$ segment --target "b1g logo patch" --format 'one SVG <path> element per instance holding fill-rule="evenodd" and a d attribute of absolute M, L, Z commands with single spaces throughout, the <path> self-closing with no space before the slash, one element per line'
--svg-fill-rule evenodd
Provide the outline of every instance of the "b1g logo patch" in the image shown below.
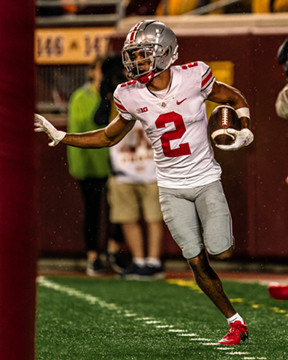
<path fill-rule="evenodd" d="M 148 112 L 148 107 L 144 107 L 136 109 L 136 112 L 139 113 L 143 113 Z"/>

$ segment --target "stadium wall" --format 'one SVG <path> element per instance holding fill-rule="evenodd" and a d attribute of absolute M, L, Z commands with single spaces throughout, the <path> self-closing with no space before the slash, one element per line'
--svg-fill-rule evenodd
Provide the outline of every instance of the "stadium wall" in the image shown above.
<path fill-rule="evenodd" d="M 275 14 L 277 16 L 234 16 L 230 17 L 224 16 L 196 18 L 160 18 L 175 30 L 179 41 L 179 64 L 197 60 L 209 62 L 218 80 L 229 82 L 245 94 L 251 107 L 252 129 L 255 135 L 254 143 L 243 150 L 231 153 L 215 150 L 216 159 L 221 163 L 223 170 L 223 183 L 230 207 L 237 244 L 234 257 L 240 259 L 287 259 L 288 253 L 286 244 L 288 235 L 287 226 L 288 185 L 285 180 L 288 174 L 287 163 L 287 149 L 288 125 L 287 121 L 276 116 L 274 104 L 278 93 L 285 83 L 285 77 L 281 67 L 277 63 L 277 49 L 288 35 L 288 16 Z M 47 147 L 47 140 L 42 136 L 37 136 L 38 156 L 38 179 L 40 198 L 38 213 L 38 222 L 40 226 L 42 254 L 67 255 L 84 254 L 84 241 L 82 237 L 82 218 L 83 210 L 79 191 L 76 184 L 68 173 L 65 147 L 61 145 L 53 149 Z M 125 34 L 140 19 L 128 18 L 119 24 L 117 35 L 111 36 L 111 46 L 116 52 L 121 50 Z M 169 257 L 180 257 L 180 252 L 167 231 L 163 255 Z M 65 116 L 55 122 L 63 129 L 67 126 Z"/>

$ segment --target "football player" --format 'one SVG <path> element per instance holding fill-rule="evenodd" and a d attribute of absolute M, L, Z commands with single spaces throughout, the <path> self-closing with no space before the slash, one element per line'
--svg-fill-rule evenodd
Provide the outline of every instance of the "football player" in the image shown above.
<path fill-rule="evenodd" d="M 226 345 L 236 345 L 248 338 L 248 329 L 244 320 L 236 311 L 224 291 L 221 281 L 209 263 L 208 255 L 224 260 L 231 256 L 234 246 L 230 213 L 221 183 L 221 168 L 214 158 L 212 149 L 207 134 L 207 123 L 205 103 L 206 99 L 222 104 L 228 104 L 235 108 L 241 121 L 242 130 L 234 130 L 235 142 L 228 146 L 221 145 L 224 150 L 237 150 L 253 142 L 253 135 L 249 128 L 249 109 L 246 99 L 238 89 L 216 81 L 209 67 L 199 60 L 182 66 L 172 66 L 178 56 L 177 38 L 171 29 L 159 21 L 145 20 L 132 27 L 126 38 L 122 52 L 123 63 L 129 75 L 130 81 L 118 85 L 114 93 L 114 99 L 119 115 L 104 129 L 78 134 L 65 133 L 56 129 L 43 116 L 35 115 L 36 131 L 45 131 L 52 141 L 49 145 L 54 146 L 61 142 L 67 145 L 98 148 L 115 145 L 132 129 L 136 121 L 140 122 L 151 141 L 157 168 L 157 177 L 161 207 L 164 219 L 174 239 L 179 246 L 194 274 L 197 284 L 227 319 L 230 326 L 228 333 L 218 343 Z"/>

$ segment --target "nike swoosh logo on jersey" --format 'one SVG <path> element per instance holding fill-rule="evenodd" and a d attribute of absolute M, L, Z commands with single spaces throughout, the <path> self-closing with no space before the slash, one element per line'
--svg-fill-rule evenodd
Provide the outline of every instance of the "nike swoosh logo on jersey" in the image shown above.
<path fill-rule="evenodd" d="M 183 100 L 175 102 L 178 104 L 176 105 L 179 105 L 187 99 L 188 98 L 184 98 Z"/>

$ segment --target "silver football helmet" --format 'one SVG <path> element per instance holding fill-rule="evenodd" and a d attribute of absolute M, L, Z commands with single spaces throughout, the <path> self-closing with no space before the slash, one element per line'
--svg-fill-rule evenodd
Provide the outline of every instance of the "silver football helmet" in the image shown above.
<path fill-rule="evenodd" d="M 156 76 L 171 66 L 178 58 L 178 48 L 177 39 L 173 31 L 163 23 L 155 20 L 144 20 L 132 27 L 128 33 L 122 50 L 122 56 L 123 64 L 128 72 L 128 77 L 132 79 L 136 79 L 143 83 L 148 83 Z M 138 65 L 144 61 L 148 61 L 150 70 L 144 71 Z M 141 54 L 141 60 L 137 59 L 136 53 Z"/>

